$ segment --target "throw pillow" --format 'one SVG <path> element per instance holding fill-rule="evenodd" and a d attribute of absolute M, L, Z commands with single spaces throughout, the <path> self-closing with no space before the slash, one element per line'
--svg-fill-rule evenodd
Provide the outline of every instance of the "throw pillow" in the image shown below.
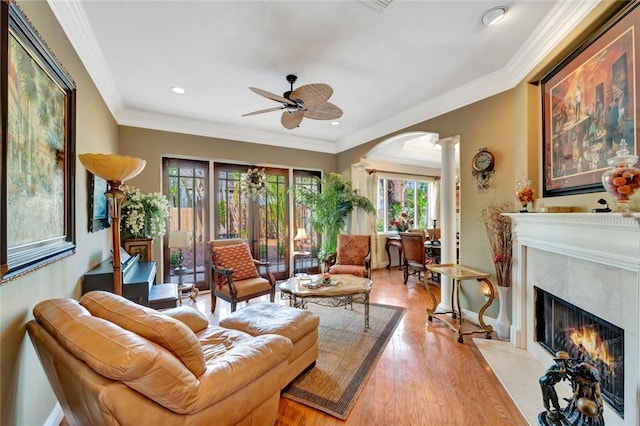
<path fill-rule="evenodd" d="M 212 247 L 213 260 L 217 267 L 223 269 L 233 269 L 232 280 L 237 281 L 252 278 L 256 278 L 260 277 L 257 269 L 254 263 L 248 244 L 235 244 L 226 246 Z"/>

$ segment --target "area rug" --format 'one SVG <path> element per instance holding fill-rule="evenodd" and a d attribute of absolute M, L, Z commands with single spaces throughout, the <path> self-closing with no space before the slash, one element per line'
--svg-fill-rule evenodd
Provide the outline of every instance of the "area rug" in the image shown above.
<path fill-rule="evenodd" d="M 320 316 L 318 345 L 319 353 L 315 366 L 295 379 L 285 390 L 282 395 L 287 398 L 322 411 L 340 419 L 345 420 L 389 340 L 405 312 L 405 308 L 380 304 L 370 304 L 370 329 L 364 332 L 364 306 L 359 303 L 353 303 L 353 310 L 342 307 L 327 307 L 309 303 L 307 308 Z"/>

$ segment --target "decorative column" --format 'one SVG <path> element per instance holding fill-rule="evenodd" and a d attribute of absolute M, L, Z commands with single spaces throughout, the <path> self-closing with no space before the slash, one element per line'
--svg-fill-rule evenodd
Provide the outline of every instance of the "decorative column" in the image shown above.
<path fill-rule="evenodd" d="M 457 260 L 456 251 L 456 218 L 455 214 L 456 206 L 456 181 L 455 145 L 459 143 L 459 136 L 447 137 L 436 142 L 441 146 L 441 161 L 440 206 L 441 250 L 441 264 L 451 263 L 455 264 Z M 454 308 L 450 306 L 453 283 L 451 278 L 441 275 L 441 284 L 440 288 L 441 292 L 440 302 L 437 308 L 440 311 L 449 311 Z"/>

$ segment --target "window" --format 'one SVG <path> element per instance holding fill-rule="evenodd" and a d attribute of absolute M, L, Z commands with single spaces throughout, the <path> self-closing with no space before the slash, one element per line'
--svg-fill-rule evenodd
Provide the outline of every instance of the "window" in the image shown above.
<path fill-rule="evenodd" d="M 317 256 L 319 248 L 322 244 L 321 235 L 318 234 L 310 227 L 308 222 L 309 212 L 308 208 L 294 202 L 294 228 L 296 231 L 301 228 L 305 229 L 308 239 L 304 241 L 295 242 L 296 250 L 304 252 L 310 252 L 311 255 L 296 260 L 299 264 L 297 268 L 306 272 L 316 272 L 318 267 Z M 315 171 L 293 170 L 294 184 L 294 191 L 304 188 L 311 191 L 320 192 L 321 172 Z"/>
<path fill-rule="evenodd" d="M 378 182 L 377 221 L 377 232 L 399 231 L 393 222 L 401 218 L 401 216 L 406 217 L 407 228 L 417 228 L 428 229 L 430 220 L 429 213 L 429 193 L 431 190 L 432 181 L 423 180 L 394 179 L 381 177 Z"/>

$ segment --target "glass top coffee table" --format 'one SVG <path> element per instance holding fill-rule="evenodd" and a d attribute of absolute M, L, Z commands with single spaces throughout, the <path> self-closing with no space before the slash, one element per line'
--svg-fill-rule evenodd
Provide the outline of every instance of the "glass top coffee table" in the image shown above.
<path fill-rule="evenodd" d="M 354 299 L 363 301 L 365 310 L 364 315 L 364 329 L 369 330 L 369 295 L 372 285 L 371 279 L 344 274 L 335 274 L 331 276 L 331 284 L 321 284 L 321 275 L 303 275 L 290 278 L 278 286 L 284 295 L 288 296 L 290 305 L 297 308 L 305 309 L 307 300 L 320 304 L 328 306 L 352 306 Z"/>

